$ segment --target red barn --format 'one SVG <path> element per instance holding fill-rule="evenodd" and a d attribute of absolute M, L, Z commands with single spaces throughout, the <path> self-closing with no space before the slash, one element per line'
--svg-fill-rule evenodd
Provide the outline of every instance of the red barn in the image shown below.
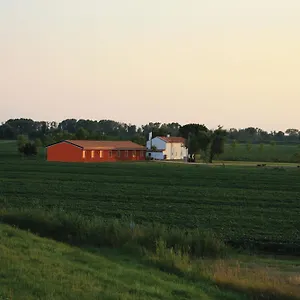
<path fill-rule="evenodd" d="M 77 140 L 65 140 L 60 142 L 52 144 L 47 147 L 47 161 L 66 162 L 101 162 L 124 161 L 138 161 L 145 160 L 146 147 L 137 144 L 130 141 L 99 141 Z"/>

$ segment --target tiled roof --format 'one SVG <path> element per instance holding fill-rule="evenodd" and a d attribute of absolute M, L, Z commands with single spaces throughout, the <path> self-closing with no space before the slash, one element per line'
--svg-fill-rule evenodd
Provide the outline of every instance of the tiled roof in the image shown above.
<path fill-rule="evenodd" d="M 185 139 L 182 137 L 165 137 L 159 136 L 159 138 L 168 143 L 183 143 L 183 144 L 185 143 Z"/>
<path fill-rule="evenodd" d="M 73 144 L 87 150 L 99 149 L 118 150 L 146 150 L 146 148 L 130 141 L 100 141 L 80 140 L 66 140 L 65 142 Z"/>

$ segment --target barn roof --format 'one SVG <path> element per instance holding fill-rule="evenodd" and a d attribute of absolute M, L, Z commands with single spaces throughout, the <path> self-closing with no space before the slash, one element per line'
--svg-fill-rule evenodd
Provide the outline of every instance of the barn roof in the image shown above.
<path fill-rule="evenodd" d="M 65 142 L 71 144 L 72 144 L 85 150 L 102 150 L 100 149 L 107 150 L 146 150 L 146 148 L 138 144 L 134 143 L 130 141 L 103 141 L 79 140 L 65 140 L 60 142 Z M 51 146 L 50 144 L 48 147 Z"/>
<path fill-rule="evenodd" d="M 168 137 L 158 136 L 158 138 L 159 138 L 167 143 L 185 143 L 185 139 L 182 137 Z"/>

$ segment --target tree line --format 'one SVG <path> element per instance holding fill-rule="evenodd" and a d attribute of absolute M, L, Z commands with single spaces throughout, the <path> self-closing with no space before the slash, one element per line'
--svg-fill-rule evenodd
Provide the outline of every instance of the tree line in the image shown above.
<path fill-rule="evenodd" d="M 147 124 L 140 126 L 109 120 L 102 120 L 66 119 L 59 123 L 55 122 L 39 121 L 24 118 L 10 119 L 0 125 L 0 139 L 10 140 L 20 140 L 23 146 L 26 137 L 27 141 L 27 148 L 19 148 L 29 152 L 33 140 L 37 146 L 45 146 L 62 140 L 69 139 L 112 140 L 129 140 L 145 146 L 149 133 L 152 132 L 153 137 L 158 136 L 165 136 L 169 134 L 172 136 L 181 136 L 186 138 L 191 154 L 197 153 L 201 150 L 210 162 L 213 159 L 214 155 L 222 153 L 225 140 L 229 143 L 274 143 L 291 144 L 300 142 L 300 130 L 291 128 L 284 131 L 274 131 L 268 132 L 256 127 L 251 127 L 240 129 L 233 128 L 226 130 L 219 126 L 216 130 L 211 130 L 202 124 L 186 124 L 182 125 L 176 122 L 168 123 L 151 122 Z"/>
<path fill-rule="evenodd" d="M 168 123 L 151 122 L 141 126 L 123 123 L 111 120 L 99 120 L 101 121 L 79 119 L 81 120 L 71 119 L 66 119 L 59 123 L 55 122 L 39 121 L 35 121 L 31 119 L 20 118 L 18 119 L 10 119 L 0 125 L 0 139 L 16 139 L 18 135 L 25 135 L 32 140 L 39 138 L 45 144 L 68 138 L 89 139 L 94 139 L 98 140 L 103 139 L 135 139 L 140 141 L 140 143 L 145 143 L 148 137 L 149 132 L 153 131 L 153 136 L 164 136 L 168 134 L 172 136 L 180 136 L 180 128 L 184 126 L 176 122 Z M 273 142 L 284 143 L 300 143 L 300 130 L 291 128 L 281 131 L 274 131 L 268 132 L 262 129 L 255 127 L 250 127 L 239 129 L 231 128 L 226 131 L 227 141 L 236 141 L 240 143 L 245 143 L 249 142 L 256 143 L 269 143 Z"/>

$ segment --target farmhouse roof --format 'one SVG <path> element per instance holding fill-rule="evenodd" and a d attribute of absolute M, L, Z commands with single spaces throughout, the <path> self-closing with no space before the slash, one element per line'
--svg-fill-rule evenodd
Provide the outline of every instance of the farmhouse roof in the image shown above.
<path fill-rule="evenodd" d="M 157 138 L 159 138 L 167 143 L 185 143 L 185 139 L 182 137 L 166 137 L 160 136 Z"/>
<path fill-rule="evenodd" d="M 130 141 L 103 141 L 79 140 L 65 140 L 60 142 L 65 142 L 71 144 L 72 144 L 85 150 L 95 150 L 99 149 L 108 150 L 146 150 L 146 148 Z M 48 147 L 51 146 L 50 144 Z"/>

